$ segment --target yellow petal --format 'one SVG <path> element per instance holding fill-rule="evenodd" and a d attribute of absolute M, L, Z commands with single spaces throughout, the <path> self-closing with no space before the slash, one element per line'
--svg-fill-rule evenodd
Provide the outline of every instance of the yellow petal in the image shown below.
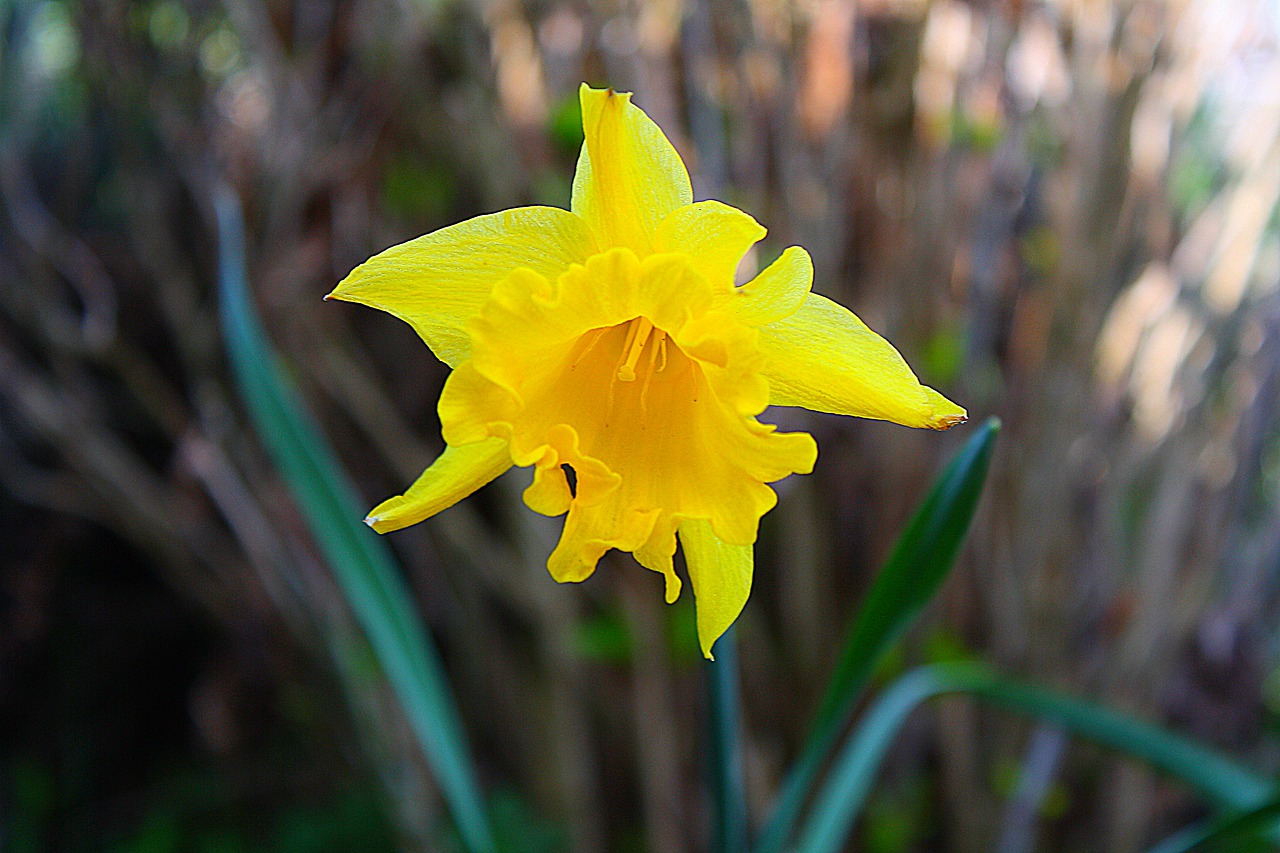
<path fill-rule="evenodd" d="M 616 513 L 602 512 L 600 506 L 581 506 L 576 500 L 569 510 L 560 541 L 548 559 L 548 571 L 557 582 L 579 582 L 592 574 L 599 559 L 610 549 L 635 550 L 648 540 L 659 513 L 657 509 L 620 508 Z"/>
<path fill-rule="evenodd" d="M 674 518 L 659 519 L 656 523 L 648 541 L 642 546 L 634 551 L 635 560 L 646 568 L 664 575 L 665 581 L 665 599 L 668 604 L 674 603 L 678 598 L 683 584 L 673 567 L 673 557 L 677 546 L 676 533 L 677 526 Z"/>
<path fill-rule="evenodd" d="M 927 424 L 930 428 L 944 430 L 968 421 L 967 411 L 948 399 L 932 388 L 925 386 L 924 389 L 929 402 L 933 409 L 933 413 L 930 423 Z"/>
<path fill-rule="evenodd" d="M 933 390 L 923 386 L 895 348 L 845 308 L 821 296 L 810 293 L 799 311 L 778 321 L 759 327 L 758 345 L 766 360 L 765 373 L 770 383 L 770 402 L 775 405 L 800 406 L 813 410 L 895 422 L 906 426 L 946 429 L 966 420 L 965 411 Z"/>
<path fill-rule="evenodd" d="M 678 252 L 686 254 L 694 268 L 709 281 L 732 285 L 738 265 L 749 248 L 765 236 L 766 229 L 744 212 L 718 201 L 702 201 L 676 209 L 659 224 L 654 246 L 655 252 Z"/>
<path fill-rule="evenodd" d="M 571 209 L 589 223 L 601 247 L 630 247 L 642 257 L 652 252 L 659 223 L 671 212 L 692 202 L 692 191 L 688 173 L 680 157 L 662 131 L 642 110 L 632 104 L 630 94 L 581 86 L 580 95 L 585 139 L 573 183 Z"/>
<path fill-rule="evenodd" d="M 419 478 L 404 495 L 388 499 L 373 509 L 364 521 L 378 533 L 394 531 L 420 522 L 460 501 L 507 470 L 512 464 L 506 442 L 495 437 L 458 447 L 447 445 L 444 452 Z"/>
<path fill-rule="evenodd" d="M 517 268 L 527 268 L 553 279 L 574 263 L 580 263 L 596 251 L 585 222 L 573 213 L 550 207 L 526 207 L 480 216 L 387 249 L 355 269 L 326 297 L 365 304 L 386 311 L 409 323 L 442 361 L 454 367 L 469 355 L 471 345 L 464 323 L 478 312 L 496 283 Z"/>
<path fill-rule="evenodd" d="M 558 462 L 558 455 L 552 448 L 546 448 L 543 459 L 536 464 L 533 481 L 523 494 L 523 500 L 530 509 L 543 515 L 554 517 L 563 514 L 569 510 L 573 496 L 568 480 Z"/>
<path fill-rule="evenodd" d="M 753 569 L 753 547 L 749 545 L 735 545 L 726 543 L 717 536 L 708 521 L 695 519 L 682 522 L 679 526 L 679 535 L 694 593 L 698 635 L 704 656 L 713 660 L 711 649 L 715 642 L 733 623 L 741 612 L 749 596 Z"/>
<path fill-rule="evenodd" d="M 808 252 L 800 247 L 794 246 L 785 250 L 780 257 L 738 291 L 738 298 L 733 301 L 731 309 L 737 318 L 753 326 L 759 326 L 778 321 L 793 314 L 801 308 L 811 288 L 813 277 L 813 264 Z"/>

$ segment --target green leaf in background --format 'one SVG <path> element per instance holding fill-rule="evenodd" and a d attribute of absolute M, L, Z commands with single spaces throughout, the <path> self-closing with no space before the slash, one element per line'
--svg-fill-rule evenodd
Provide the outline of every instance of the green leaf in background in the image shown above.
<path fill-rule="evenodd" d="M 986 420 L 943 472 L 905 530 L 872 587 L 847 636 L 842 654 L 800 758 L 788 773 L 771 816 L 762 832 L 757 849 L 763 853 L 777 853 L 784 848 L 816 777 L 878 662 L 920 613 L 950 571 L 973 516 L 984 483 L 1000 422 L 994 417 Z"/>
<path fill-rule="evenodd" d="M 1229 812 L 1221 817 L 1188 827 L 1149 849 L 1146 853 L 1188 853 L 1192 851 L 1231 851 L 1235 853 L 1259 853 L 1276 850 L 1277 821 L 1280 817 L 1280 792 L 1273 792 L 1271 798 L 1254 808 L 1239 812 Z"/>
<path fill-rule="evenodd" d="M 573 650 L 582 660 L 612 665 L 628 665 L 634 660 L 634 641 L 629 624 L 623 613 L 617 610 L 610 610 L 582 618 L 575 626 L 572 634 Z"/>
<path fill-rule="evenodd" d="M 738 853 L 747 849 L 747 821 L 745 788 L 740 741 L 739 667 L 738 669 L 736 630 L 731 626 L 716 642 L 713 648 L 714 660 L 707 663 L 710 713 L 710 766 L 714 821 L 711 849 L 720 853 Z"/>
<path fill-rule="evenodd" d="M 447 167 L 436 160 L 403 155 L 389 161 L 385 166 L 381 186 L 383 207 L 395 215 L 413 221 L 431 222 L 444 216 L 450 208 L 457 194 L 454 175 Z"/>
<path fill-rule="evenodd" d="M 222 318 L 233 370 L 257 431 L 287 481 L 313 535 L 365 632 L 449 805 L 467 849 L 488 852 L 495 849 L 460 724 L 439 659 L 386 544 L 361 522 L 365 512 L 334 454 L 289 385 L 250 301 L 245 265 L 243 224 L 239 203 L 229 189 L 221 188 L 215 200 L 219 237 L 219 295 Z"/>
<path fill-rule="evenodd" d="M 576 157 L 584 141 L 581 106 L 578 94 L 576 90 L 566 94 L 556 102 L 548 117 L 546 130 L 556 149 L 567 157 Z"/>
<path fill-rule="evenodd" d="M 797 851 L 811 853 L 842 850 L 854 824 L 861 812 L 881 763 L 900 728 L 915 708 L 930 698 L 951 693 L 965 693 L 1048 722 L 1150 764 L 1182 780 L 1220 808 L 1252 812 L 1267 804 L 1274 805 L 1275 783 L 1198 742 L 1106 708 L 1047 689 L 1030 686 L 1001 677 L 980 663 L 953 663 L 920 667 L 900 679 L 879 698 L 850 736 L 836 760 L 801 833 Z"/>

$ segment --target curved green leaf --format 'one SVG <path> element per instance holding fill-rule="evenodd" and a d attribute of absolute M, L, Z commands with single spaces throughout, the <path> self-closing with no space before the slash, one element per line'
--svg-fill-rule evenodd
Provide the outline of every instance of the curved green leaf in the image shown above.
<path fill-rule="evenodd" d="M 1196 850 L 1275 850 L 1277 822 L 1280 817 L 1280 794 L 1273 793 L 1272 797 L 1257 807 L 1240 812 L 1234 812 L 1189 827 L 1171 836 L 1148 850 L 1148 853 L 1189 853 Z M 1258 837 L 1265 833 L 1269 840 L 1264 842 Z"/>
<path fill-rule="evenodd" d="M 1007 680 L 982 664 L 960 663 L 925 666 L 908 673 L 887 690 L 859 723 L 838 756 L 802 831 L 797 850 L 806 853 L 842 850 L 853 825 L 860 813 L 884 756 L 909 714 L 925 700 L 948 693 L 968 693 L 1000 706 L 1041 719 L 1150 764 L 1182 780 L 1220 808 L 1251 811 L 1274 797 L 1274 782 L 1251 771 L 1203 744 L 1109 709 L 1053 691 Z"/>
<path fill-rule="evenodd" d="M 238 200 L 223 187 L 215 199 L 219 238 L 219 304 L 232 367 L 255 428 L 286 479 L 314 537 L 365 632 L 447 800 L 468 850 L 489 852 L 495 849 L 466 747 L 465 738 L 440 661 L 386 544 L 362 523 L 363 507 L 333 452 L 299 400 L 280 365 L 250 301 L 245 266 L 243 224 Z"/>
<path fill-rule="evenodd" d="M 948 574 L 974 514 L 988 470 L 1000 421 L 994 417 L 987 419 L 940 476 L 906 528 L 873 585 L 848 634 L 845 645 L 806 744 L 784 782 L 772 814 L 761 834 L 757 848 L 760 853 L 775 853 L 783 849 L 817 775 L 837 739 L 876 665 L 923 609 Z"/>

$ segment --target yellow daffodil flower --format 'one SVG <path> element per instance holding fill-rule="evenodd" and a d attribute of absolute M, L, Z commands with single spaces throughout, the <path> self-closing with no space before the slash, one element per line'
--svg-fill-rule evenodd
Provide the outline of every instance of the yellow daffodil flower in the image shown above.
<path fill-rule="evenodd" d="M 530 206 L 477 217 L 388 249 L 357 268 L 328 296 L 380 308 L 409 323 L 437 356 L 452 368 L 438 404 L 446 450 L 405 493 L 376 506 L 365 521 L 382 533 L 415 524 L 458 502 L 514 465 L 535 468 L 523 500 L 537 513 L 568 516 L 547 568 L 557 581 L 584 581 L 609 549 L 629 550 L 643 566 L 665 575 L 666 601 L 676 601 L 682 586 L 672 564 L 679 536 L 695 598 L 698 631 L 704 655 L 739 615 L 749 594 L 758 521 L 777 501 L 769 483 L 813 469 L 817 445 L 808 433 L 782 433 L 756 419 L 768 405 L 793 406 L 943 430 L 966 419 L 965 411 L 919 381 L 896 350 L 846 309 L 810 291 L 814 269 L 806 251 L 793 246 L 744 287 L 733 283 L 738 262 L 766 232 L 750 215 L 717 201 L 694 202 L 687 169 L 661 129 L 623 93 L 582 86 L 580 94 L 585 137 L 572 187 L 571 210 Z"/>

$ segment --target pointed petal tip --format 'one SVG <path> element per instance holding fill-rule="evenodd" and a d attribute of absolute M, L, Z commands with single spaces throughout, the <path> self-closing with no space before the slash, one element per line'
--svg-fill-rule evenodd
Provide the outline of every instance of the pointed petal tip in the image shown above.
<path fill-rule="evenodd" d="M 604 96 L 606 99 L 616 97 L 628 98 L 634 93 L 620 91 L 611 86 L 606 86 L 598 88 L 584 82 L 579 85 L 580 98 L 593 94 Z"/>
<path fill-rule="evenodd" d="M 926 399 L 932 410 L 926 424 L 928 428 L 940 431 L 948 430 L 969 420 L 967 411 L 938 392 L 934 389 L 924 386 Z"/>
<path fill-rule="evenodd" d="M 377 525 L 382 519 L 381 517 L 371 515 L 364 517 L 363 522 L 368 526 L 376 531 L 377 529 Z"/>
<path fill-rule="evenodd" d="M 965 423 L 969 420 L 967 413 L 962 411 L 960 414 L 953 414 L 949 413 L 935 417 L 930 424 L 930 428 L 940 431 L 944 431 Z"/>

